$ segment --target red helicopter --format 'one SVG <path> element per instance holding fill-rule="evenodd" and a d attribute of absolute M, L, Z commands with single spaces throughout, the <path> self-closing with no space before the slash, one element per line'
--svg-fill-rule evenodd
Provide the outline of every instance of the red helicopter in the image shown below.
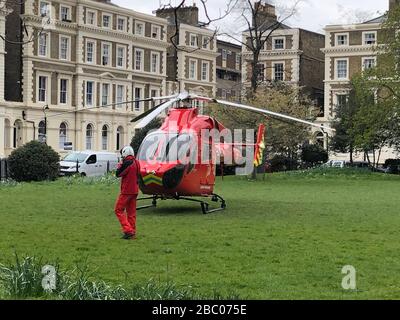
<path fill-rule="evenodd" d="M 208 132 L 221 133 L 226 131 L 225 127 L 215 119 L 209 116 L 199 114 L 199 109 L 194 102 L 202 101 L 215 103 L 230 107 L 237 108 L 285 120 L 293 121 L 317 127 L 324 130 L 323 126 L 307 121 L 262 109 L 255 108 L 250 106 L 199 96 L 184 92 L 178 95 L 146 99 L 148 101 L 170 100 L 151 109 L 132 120 L 133 123 L 142 120 L 134 127 L 139 129 L 144 127 L 163 112 L 170 109 L 161 127 L 157 130 L 149 133 L 142 142 L 137 156 L 140 166 L 139 186 L 142 193 L 149 196 L 137 200 L 152 199 L 152 204 L 137 208 L 142 209 L 157 206 L 157 200 L 165 200 L 169 199 L 193 201 L 200 203 L 203 214 L 205 214 L 226 209 L 226 202 L 222 197 L 214 192 L 217 162 L 224 163 L 229 159 L 229 165 L 235 166 L 244 163 L 243 148 L 252 149 L 252 155 L 251 162 L 256 166 L 260 165 L 264 148 L 264 137 L 265 125 L 259 126 L 256 143 L 245 143 L 226 141 L 219 137 L 215 138 L 212 134 L 204 134 Z M 209 204 L 206 199 L 219 203 L 219 207 L 210 210 Z"/>

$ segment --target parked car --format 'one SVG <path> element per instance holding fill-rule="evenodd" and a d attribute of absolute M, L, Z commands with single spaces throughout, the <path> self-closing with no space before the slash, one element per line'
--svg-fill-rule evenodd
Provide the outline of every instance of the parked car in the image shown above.
<path fill-rule="evenodd" d="M 370 166 L 368 162 L 364 161 L 354 161 L 352 164 L 350 161 L 342 160 L 330 160 L 322 166 L 324 166 L 324 167 L 343 168 L 347 167 L 360 168 L 369 168 Z"/>
<path fill-rule="evenodd" d="M 60 175 L 63 176 L 68 175 L 79 174 L 83 176 L 101 176 L 105 174 L 109 171 L 115 170 L 119 160 L 119 154 L 103 152 L 84 151 L 80 152 L 72 152 L 67 155 L 60 163 Z"/>
<path fill-rule="evenodd" d="M 390 174 L 399 174 L 399 167 L 395 165 L 389 165 L 391 166 L 386 166 L 374 168 L 373 171 L 376 172 Z"/>
<path fill-rule="evenodd" d="M 347 166 L 348 161 L 340 160 L 330 160 L 321 166 L 326 167 L 339 168 L 343 168 Z"/>

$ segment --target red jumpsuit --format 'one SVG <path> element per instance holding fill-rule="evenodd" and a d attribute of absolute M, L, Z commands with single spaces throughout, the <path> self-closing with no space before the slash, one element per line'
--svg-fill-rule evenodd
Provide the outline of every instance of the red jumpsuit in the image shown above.
<path fill-rule="evenodd" d="M 138 184 L 139 164 L 133 156 L 128 156 L 118 165 L 116 173 L 117 177 L 121 177 L 121 187 L 120 194 L 117 200 L 115 207 L 115 213 L 122 227 L 123 232 L 126 234 L 136 234 L 136 201 L 138 193 Z"/>

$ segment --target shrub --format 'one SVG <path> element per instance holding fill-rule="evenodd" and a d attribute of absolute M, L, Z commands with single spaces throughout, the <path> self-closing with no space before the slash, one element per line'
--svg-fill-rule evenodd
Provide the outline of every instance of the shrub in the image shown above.
<path fill-rule="evenodd" d="M 144 139 L 151 130 L 158 129 L 160 128 L 162 124 L 162 120 L 159 118 L 155 118 L 157 119 L 152 120 L 147 126 L 139 130 L 135 134 L 133 138 L 132 137 L 131 145 L 134 150 L 135 154 L 137 154 L 139 150 L 141 144 Z"/>
<path fill-rule="evenodd" d="M 24 181 L 35 181 L 54 180 L 58 177 L 59 171 L 59 156 L 51 147 L 37 141 L 32 141 L 13 151 L 9 158 L 9 169 L 11 178 L 19 182 Z"/>
<path fill-rule="evenodd" d="M 328 153 L 324 148 L 319 145 L 314 144 L 310 144 L 302 147 L 301 158 L 302 160 L 307 166 L 312 167 L 318 164 L 321 164 L 327 162 L 329 157 Z"/>
<path fill-rule="evenodd" d="M 269 169 L 273 172 L 286 171 L 297 170 L 298 168 L 298 163 L 296 159 L 291 158 L 281 155 L 276 155 L 271 159 L 270 164 L 271 169 Z"/>

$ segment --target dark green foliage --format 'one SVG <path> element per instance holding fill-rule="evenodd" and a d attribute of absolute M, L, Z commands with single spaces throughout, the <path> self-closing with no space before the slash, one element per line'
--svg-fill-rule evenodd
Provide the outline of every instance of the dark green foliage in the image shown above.
<path fill-rule="evenodd" d="M 277 155 L 272 158 L 270 162 L 271 164 L 271 171 L 273 172 L 288 171 L 297 170 L 298 168 L 298 161 L 292 158 L 282 155 Z"/>
<path fill-rule="evenodd" d="M 328 161 L 328 153 L 324 148 L 319 145 L 315 144 L 309 144 L 302 147 L 301 160 L 308 166 L 315 166 L 315 165 L 324 163 Z"/>
<path fill-rule="evenodd" d="M 24 181 L 35 181 L 54 180 L 58 177 L 59 171 L 59 155 L 51 147 L 37 141 L 32 141 L 13 151 L 8 159 L 11 178 L 19 182 Z"/>
<path fill-rule="evenodd" d="M 151 130 L 159 129 L 161 126 L 163 121 L 159 118 L 155 118 L 157 119 L 152 120 L 147 126 L 137 131 L 135 135 L 132 139 L 131 141 L 131 145 L 135 152 L 135 154 L 137 154 L 139 150 L 141 144 L 144 139 Z"/>

